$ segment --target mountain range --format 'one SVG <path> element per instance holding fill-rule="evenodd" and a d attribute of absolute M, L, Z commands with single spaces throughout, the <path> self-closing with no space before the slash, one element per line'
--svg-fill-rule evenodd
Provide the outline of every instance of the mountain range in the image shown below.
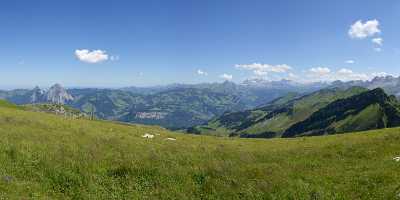
<path fill-rule="evenodd" d="M 218 117 L 241 111 L 248 112 L 253 109 L 267 106 L 272 100 L 280 98 L 278 102 L 282 103 L 290 97 L 301 97 L 323 89 L 341 88 L 344 90 L 354 86 L 370 89 L 381 87 L 389 94 L 400 95 L 400 78 L 388 76 L 386 77 L 377 77 L 370 81 L 353 81 L 347 82 L 337 81 L 330 83 L 319 82 L 306 84 L 288 80 L 274 81 L 268 81 L 261 79 L 249 79 L 239 84 L 227 81 L 220 83 L 182 84 L 173 84 L 164 86 L 146 87 L 129 87 L 117 89 L 73 88 L 68 89 L 56 84 L 48 89 L 42 89 L 38 87 L 31 89 L 19 89 L 4 91 L 0 91 L 0 97 L 16 104 L 40 104 L 45 103 L 64 104 L 101 119 L 121 121 L 125 122 L 158 125 L 172 129 L 183 129 L 211 122 Z M 259 112 L 250 111 L 261 115 L 266 111 Z M 330 102 L 323 101 L 319 105 L 324 105 Z M 316 109 L 321 107 L 313 107 Z"/>
<path fill-rule="evenodd" d="M 359 81 L 350 81 L 346 82 L 340 81 L 335 81 L 331 83 L 330 87 L 346 87 L 357 86 L 366 88 L 371 89 L 379 88 L 383 88 L 388 94 L 393 95 L 400 97 L 400 77 L 388 76 L 379 76 L 374 78 L 371 80 L 363 81 L 357 80 Z"/>
<path fill-rule="evenodd" d="M 95 88 L 73 89 L 65 89 L 60 84 L 56 84 L 48 89 L 44 90 L 37 87 L 31 90 L 27 89 L 21 89 L 6 91 L 0 91 L 0 98 L 10 101 L 17 104 L 29 104 L 46 103 L 65 104 L 89 114 L 92 113 L 101 119 L 114 120 L 126 122 L 158 125 L 172 129 L 177 129 L 186 128 L 207 122 L 207 121 L 228 111 L 239 111 L 249 109 L 291 92 L 307 92 L 321 88 L 322 86 L 313 85 L 312 87 L 290 81 L 270 82 L 246 82 L 242 84 L 237 84 L 227 81 L 222 83 L 208 83 L 191 85 L 187 84 L 176 84 L 165 86 L 142 88 L 135 87 L 116 89 L 99 89 Z"/>

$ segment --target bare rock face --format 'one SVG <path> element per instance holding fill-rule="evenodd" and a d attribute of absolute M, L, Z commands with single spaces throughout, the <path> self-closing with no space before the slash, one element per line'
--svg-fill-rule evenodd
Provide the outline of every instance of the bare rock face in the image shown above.
<path fill-rule="evenodd" d="M 64 104 L 70 101 L 74 100 L 74 98 L 59 84 L 54 84 L 47 92 L 46 97 L 46 101 L 49 102 L 59 104 Z"/>
<path fill-rule="evenodd" d="M 30 97 L 30 103 L 38 103 L 44 101 L 44 98 L 43 100 L 45 93 L 45 91 L 41 89 L 37 86 L 32 90 L 32 93 Z"/>

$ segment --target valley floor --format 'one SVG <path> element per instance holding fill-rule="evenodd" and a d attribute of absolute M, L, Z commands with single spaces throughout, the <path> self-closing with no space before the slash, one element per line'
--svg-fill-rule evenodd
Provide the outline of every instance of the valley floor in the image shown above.
<path fill-rule="evenodd" d="M 72 120 L 48 114 L 29 112 L 10 107 L 0 107 L 0 199 L 400 199 L 400 163 L 392 159 L 400 155 L 400 129 L 389 129 L 332 136 L 266 140 L 221 138 L 173 133 L 160 128 L 145 126 L 131 126 L 102 121 Z M 154 139 L 142 138 L 146 133 L 154 135 Z M 173 137 L 177 140 L 166 140 Z"/>

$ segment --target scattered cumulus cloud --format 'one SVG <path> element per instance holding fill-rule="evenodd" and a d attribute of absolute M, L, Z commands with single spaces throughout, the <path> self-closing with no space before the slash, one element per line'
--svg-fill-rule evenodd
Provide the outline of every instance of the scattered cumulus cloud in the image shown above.
<path fill-rule="evenodd" d="M 333 71 L 326 67 L 318 67 L 316 68 L 312 68 L 307 71 L 305 76 L 307 79 L 303 81 L 305 82 L 326 81 L 332 81 L 339 80 L 343 81 L 358 80 L 367 80 L 371 79 L 376 76 L 374 74 L 358 73 L 353 71 L 353 70 L 346 68 L 342 68 L 336 71 Z"/>
<path fill-rule="evenodd" d="M 376 73 L 372 73 L 371 76 L 374 77 L 381 77 L 392 76 L 394 75 L 384 72 L 374 72 Z"/>
<path fill-rule="evenodd" d="M 338 70 L 334 76 L 332 77 L 335 78 L 337 80 L 347 81 L 352 80 L 368 80 L 369 78 L 370 77 L 366 74 L 362 73 L 356 73 L 349 69 L 343 68 L 339 70 Z"/>
<path fill-rule="evenodd" d="M 352 70 L 344 68 L 341 69 L 337 72 L 340 74 L 351 74 L 354 72 Z"/>
<path fill-rule="evenodd" d="M 200 69 L 198 69 L 197 72 L 198 75 L 203 76 L 207 76 L 208 74 L 208 73 Z"/>
<path fill-rule="evenodd" d="M 259 70 L 255 70 L 253 71 L 254 75 L 259 76 L 265 76 L 269 73 L 267 71 Z"/>
<path fill-rule="evenodd" d="M 379 22 L 378 20 L 374 19 L 375 20 L 366 21 L 364 24 L 362 20 L 360 20 L 351 25 L 350 29 L 348 32 L 348 33 L 351 38 L 360 39 L 364 39 L 368 37 L 371 37 L 377 34 L 381 33 L 381 31 L 379 28 L 380 23 Z"/>
<path fill-rule="evenodd" d="M 255 63 L 251 64 L 236 64 L 235 67 L 239 69 L 248 70 L 253 71 L 254 75 L 259 76 L 264 76 L 268 74 L 269 72 L 276 73 L 285 73 L 289 72 L 292 68 L 288 65 L 284 64 L 278 65 L 274 65 L 258 63 Z"/>
<path fill-rule="evenodd" d="M 349 36 L 354 39 L 365 39 L 371 37 L 375 37 L 370 40 L 375 45 L 374 50 L 377 52 L 381 52 L 384 40 L 380 37 L 376 37 L 375 36 L 381 33 L 381 31 L 379 27 L 380 26 L 380 22 L 378 20 L 374 19 L 375 20 L 370 20 L 365 22 L 364 24 L 362 20 L 357 21 L 353 24 L 348 32 Z"/>
<path fill-rule="evenodd" d="M 299 78 L 299 76 L 295 74 L 290 72 L 289 74 L 288 72 L 288 76 L 287 79 L 290 80 L 298 80 Z"/>
<path fill-rule="evenodd" d="M 383 44 L 383 39 L 379 37 L 380 38 L 373 38 L 371 41 L 375 44 L 379 46 L 382 46 Z"/>
<path fill-rule="evenodd" d="M 233 79 L 233 76 L 231 74 L 227 74 L 225 73 L 221 75 L 220 74 L 220 78 L 221 78 L 225 80 L 229 81 Z"/>
<path fill-rule="evenodd" d="M 317 68 L 313 68 L 309 69 L 309 72 L 315 75 L 322 76 L 328 75 L 331 71 L 329 68 L 325 67 L 315 67 Z"/>
<path fill-rule="evenodd" d="M 276 65 L 274 69 L 268 65 L 259 64 L 255 64 L 245 65 L 236 65 L 237 68 L 252 70 L 256 74 L 264 75 L 264 72 L 267 73 L 271 70 L 282 72 L 286 72 L 282 77 L 278 74 L 272 74 L 275 75 L 279 75 L 276 79 L 285 79 L 300 82 L 306 83 L 317 82 L 330 82 L 338 80 L 345 81 L 360 80 L 364 81 L 373 79 L 375 77 L 391 75 L 385 72 L 373 73 L 362 73 L 356 72 L 349 68 L 341 68 L 334 70 L 331 68 L 323 66 L 310 68 L 308 70 L 304 70 L 300 72 L 297 72 L 288 67 L 283 67 L 283 69 L 276 70 Z M 219 76 L 225 80 L 229 80 L 232 78 L 231 75 L 224 74 L 224 75 Z M 348 60 L 344 62 L 347 63 L 352 64 L 356 62 L 353 60 Z M 259 78 L 257 75 L 252 78 Z M 269 70 L 265 70 L 266 67 Z"/>
<path fill-rule="evenodd" d="M 101 50 L 95 50 L 91 51 L 87 49 L 83 49 L 79 50 L 75 50 L 75 55 L 80 61 L 93 64 L 98 63 L 100 63 L 109 59 L 109 56 L 105 51 Z"/>

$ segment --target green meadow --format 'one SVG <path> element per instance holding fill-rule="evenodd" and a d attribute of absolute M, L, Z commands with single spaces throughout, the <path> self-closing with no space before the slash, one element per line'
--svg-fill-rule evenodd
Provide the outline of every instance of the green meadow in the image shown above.
<path fill-rule="evenodd" d="M 0 199 L 242 199 L 353 199 L 400 199 L 400 163 L 392 159 L 400 155 L 400 128 L 328 136 L 287 139 L 248 139 L 187 135 L 173 132 L 157 127 L 121 124 L 105 121 L 93 121 L 82 119 L 71 119 L 49 114 L 28 111 L 0 101 Z M 142 137 L 145 133 L 155 135 L 152 139 Z"/>

